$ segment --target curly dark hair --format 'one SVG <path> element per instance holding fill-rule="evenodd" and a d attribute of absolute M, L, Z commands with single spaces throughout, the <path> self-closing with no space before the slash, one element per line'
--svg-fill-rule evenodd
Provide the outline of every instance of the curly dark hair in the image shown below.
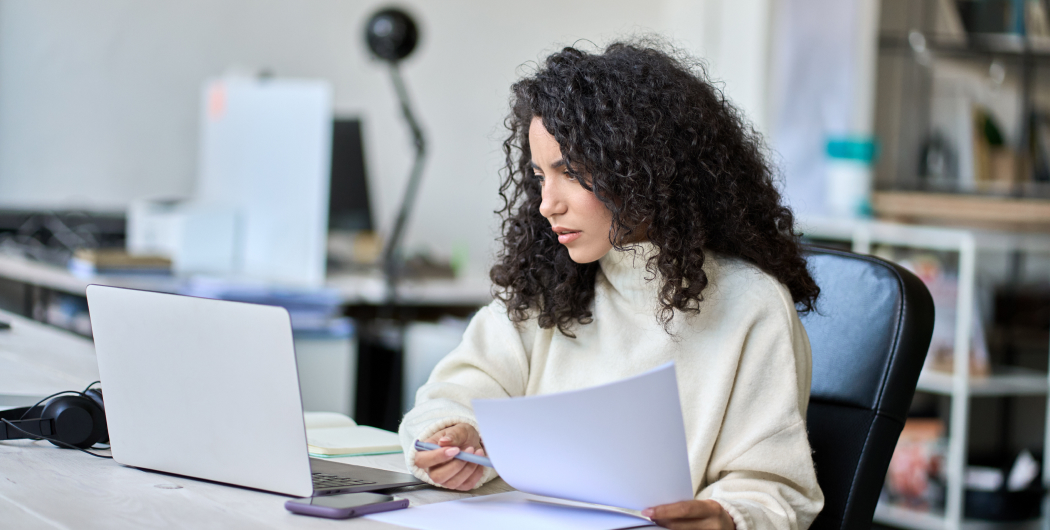
<path fill-rule="evenodd" d="M 676 311 L 699 312 L 708 279 L 703 269 L 706 251 L 743 258 L 786 285 L 800 313 L 812 310 L 820 290 L 807 270 L 792 212 L 783 204 L 760 136 L 707 78 L 703 65 L 655 41 L 614 42 L 601 53 L 589 53 L 570 46 L 547 57 L 536 72 L 512 85 L 511 112 L 504 122 L 510 133 L 503 144 L 506 164 L 500 190 L 502 247 L 490 272 L 495 296 L 505 303 L 512 322 L 520 323 L 536 315 L 541 328 L 556 328 L 571 338 L 573 325 L 591 323 L 597 263 L 575 263 L 539 211 L 542 185 L 533 177 L 528 131 L 533 117 L 538 116 L 560 146 L 569 171 L 613 213 L 610 240 L 619 251 L 631 246 L 622 242 L 648 239 L 658 250 L 645 265 L 653 278 L 662 278 L 657 319 L 667 328 Z"/>

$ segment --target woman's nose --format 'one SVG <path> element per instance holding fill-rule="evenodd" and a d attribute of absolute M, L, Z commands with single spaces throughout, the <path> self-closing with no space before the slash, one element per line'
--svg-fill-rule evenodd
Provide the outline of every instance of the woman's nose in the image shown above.
<path fill-rule="evenodd" d="M 541 195 L 542 200 L 539 209 L 542 216 L 549 219 L 553 216 L 561 214 L 565 212 L 565 206 L 560 193 L 558 193 L 558 187 L 556 183 L 548 181 L 543 183 Z"/>

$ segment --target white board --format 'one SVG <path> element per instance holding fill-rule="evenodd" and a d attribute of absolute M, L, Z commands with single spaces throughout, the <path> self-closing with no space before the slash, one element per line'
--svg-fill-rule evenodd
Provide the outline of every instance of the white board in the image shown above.
<path fill-rule="evenodd" d="M 331 152 L 332 116 L 332 91 L 328 82 L 320 80 L 260 79 L 248 77 L 225 77 L 206 83 L 202 97 L 200 162 L 197 196 L 201 201 L 237 208 L 240 220 L 237 271 L 250 277 L 311 286 L 320 285 L 324 282 Z"/>

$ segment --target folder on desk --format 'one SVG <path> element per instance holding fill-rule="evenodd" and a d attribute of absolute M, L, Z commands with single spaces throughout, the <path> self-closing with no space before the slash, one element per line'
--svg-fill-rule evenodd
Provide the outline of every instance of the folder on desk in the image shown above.
<path fill-rule="evenodd" d="M 308 451 L 312 457 L 331 458 L 396 453 L 403 451 L 397 434 L 392 432 L 368 426 L 357 425 L 352 419 L 342 414 L 331 412 L 305 412 L 304 416 L 307 434 Z"/>

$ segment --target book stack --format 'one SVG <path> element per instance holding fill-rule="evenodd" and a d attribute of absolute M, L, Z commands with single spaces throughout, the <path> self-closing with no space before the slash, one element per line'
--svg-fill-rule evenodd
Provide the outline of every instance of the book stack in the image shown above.
<path fill-rule="evenodd" d="M 149 255 L 133 255 L 128 253 L 123 249 L 114 248 L 110 249 L 78 249 L 68 263 L 68 269 L 75 275 L 82 277 L 89 277 L 97 275 L 109 275 L 142 274 L 165 275 L 171 274 L 171 260 L 165 257 Z"/>

